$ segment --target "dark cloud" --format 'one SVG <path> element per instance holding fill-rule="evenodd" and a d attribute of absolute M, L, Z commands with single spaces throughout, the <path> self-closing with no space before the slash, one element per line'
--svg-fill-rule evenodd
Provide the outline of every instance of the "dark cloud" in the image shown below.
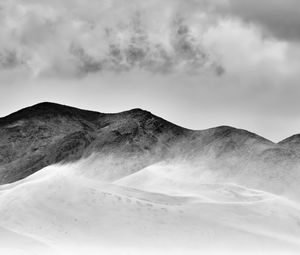
<path fill-rule="evenodd" d="M 181 73 L 198 74 L 205 70 L 219 75 L 223 74 L 225 69 L 208 49 L 203 44 L 201 38 L 202 29 L 194 19 L 201 12 L 199 8 L 199 1 L 190 0 L 186 3 L 178 0 L 161 5 L 157 0 L 153 0 L 146 4 L 136 1 L 124 3 L 118 0 L 100 1 L 92 1 L 84 6 L 82 1 L 73 2 L 66 0 L 59 2 L 47 3 L 43 1 L 31 0 L 27 2 L 19 0 L 13 0 L 2 5 L 2 27 L 0 27 L 0 39 L 13 47 L 11 51 L 6 50 L 6 45 L 0 45 L 0 68 L 13 68 L 20 64 L 26 66 L 35 76 L 46 75 L 72 76 L 76 77 L 88 74 L 106 71 L 121 72 L 129 71 L 133 69 L 140 69 L 156 73 L 169 73 L 176 72 Z M 17 53 L 22 56 L 27 56 L 20 61 Z M 198 12 L 192 12 L 193 6 L 197 7 Z"/>
<path fill-rule="evenodd" d="M 2 49 L 2 50 L 0 53 L 0 67 L 4 69 L 8 69 L 17 67 L 20 65 L 24 64 L 24 61 L 18 56 L 16 51 L 12 50 L 8 50 Z"/>
<path fill-rule="evenodd" d="M 251 22 L 255 24 L 259 25 L 268 33 L 280 39 L 296 41 L 300 40 L 300 0 L 233 0 L 229 0 L 228 5 L 220 5 L 223 7 L 219 8 L 226 14 L 238 16 L 247 22 Z"/>
<path fill-rule="evenodd" d="M 222 75 L 225 71 L 223 67 L 209 55 L 208 51 L 197 38 L 193 36 L 188 25 L 183 18 L 176 17 L 171 21 L 166 35 L 167 39 L 164 44 L 152 40 L 143 21 L 141 14 L 138 12 L 129 17 L 129 22 L 124 24 L 120 27 L 105 27 L 105 39 L 107 46 L 100 56 L 88 54 L 86 49 L 82 45 L 73 43 L 70 48 L 70 53 L 77 61 L 77 67 L 83 74 L 104 71 L 111 71 L 122 72 L 134 69 L 141 69 L 157 73 L 183 72 L 192 74 L 201 72 L 205 68 L 211 70 L 217 75 Z M 117 36 L 120 33 L 124 34 L 122 40 Z M 127 42 L 124 44 L 124 39 Z"/>

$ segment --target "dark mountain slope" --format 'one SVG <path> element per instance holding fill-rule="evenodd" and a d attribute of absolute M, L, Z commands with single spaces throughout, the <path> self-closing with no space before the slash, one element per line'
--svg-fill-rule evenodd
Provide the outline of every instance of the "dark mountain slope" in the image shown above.
<path fill-rule="evenodd" d="M 254 187 L 264 188 L 271 191 L 282 191 L 284 186 L 292 186 L 296 189 L 300 180 L 300 159 L 298 151 L 295 147 L 280 143 L 276 144 L 251 132 L 227 126 L 223 126 L 200 131 L 195 131 L 182 128 L 141 109 L 136 109 L 114 114 L 106 114 L 84 110 L 52 103 L 42 103 L 21 110 L 6 117 L 0 119 L 0 183 L 7 183 L 19 180 L 49 165 L 60 162 L 71 162 L 94 155 L 101 165 L 108 158 L 101 168 L 98 161 L 96 171 L 118 171 L 117 177 L 121 177 L 137 171 L 151 164 L 164 160 L 174 163 L 179 162 L 188 162 L 197 172 L 196 178 L 204 172 L 208 172 L 216 181 L 224 181 L 240 183 Z"/>
<path fill-rule="evenodd" d="M 105 114 L 77 109 L 76 108 L 50 103 L 43 103 L 23 109 L 6 117 L 0 119 L 0 183 L 12 182 L 23 178 L 48 165 L 62 161 L 67 162 L 75 160 L 88 155 L 94 152 L 129 154 L 126 156 L 143 154 L 145 152 L 158 149 L 155 155 L 162 156 L 165 149 L 180 136 L 185 134 L 187 130 L 181 128 L 140 109 L 136 109 L 116 114 Z"/>
<path fill-rule="evenodd" d="M 78 109 L 76 108 L 58 104 L 47 102 L 43 102 L 45 103 L 40 103 L 33 106 L 22 109 L 5 117 L 0 119 L 0 127 L 17 122 L 16 121 L 33 119 L 38 120 L 50 120 L 59 116 L 76 120 L 82 120 L 90 122 L 96 121 L 103 114 L 96 112 Z"/>
<path fill-rule="evenodd" d="M 278 143 L 280 145 L 286 148 L 289 148 L 300 152 L 300 134 L 295 134 L 297 135 L 294 135 L 283 140 Z"/>

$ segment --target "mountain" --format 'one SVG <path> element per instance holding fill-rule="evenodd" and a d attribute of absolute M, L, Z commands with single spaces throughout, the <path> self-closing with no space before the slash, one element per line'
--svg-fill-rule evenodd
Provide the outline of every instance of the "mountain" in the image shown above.
<path fill-rule="evenodd" d="M 157 149 L 158 150 L 152 153 L 156 157 L 161 157 L 168 146 L 174 142 L 177 138 L 185 134 L 188 131 L 155 116 L 150 113 L 139 109 L 135 109 L 117 114 L 105 114 L 77 109 L 72 107 L 50 103 L 42 103 L 21 110 L 6 117 L 0 119 L 0 183 L 7 183 L 16 181 L 28 176 L 48 165 L 60 162 L 71 162 L 90 155 L 96 152 L 115 154 L 119 154 L 118 157 L 128 157 L 148 154 Z"/>
<path fill-rule="evenodd" d="M 288 192 L 300 194 L 298 186 L 300 158 L 296 147 L 285 143 L 276 144 L 262 137 L 248 131 L 227 126 L 223 126 L 199 131 L 190 130 L 180 127 L 141 109 L 136 109 L 114 114 L 107 114 L 83 110 L 72 107 L 46 102 L 26 108 L 0 119 L 0 183 L 5 184 L 20 180 L 47 166 L 59 163 L 64 164 L 80 161 L 82 166 L 88 169 L 84 174 L 92 176 L 96 174 L 98 179 L 115 181 L 126 176 L 159 162 L 168 162 L 173 165 L 185 163 L 189 165 L 186 175 L 193 175 L 200 182 L 205 182 L 207 177 L 213 182 L 230 182 L 246 185 L 253 188 L 262 188 L 271 192 L 279 193 Z"/>
<path fill-rule="evenodd" d="M 23 254 L 62 255 L 101 254 L 117 255 L 124 254 L 163 255 L 200 254 L 299 254 L 300 248 L 300 157 L 298 148 L 291 138 L 277 144 L 248 131 L 226 126 L 197 131 L 180 127 L 141 109 L 135 109 L 119 113 L 109 114 L 87 111 L 53 103 L 41 103 L 22 110 L 0 119 L 0 206 L 0 253 L 12 255 Z"/>
<path fill-rule="evenodd" d="M 283 140 L 279 142 L 280 145 L 287 148 L 290 148 L 296 151 L 300 152 L 300 134 L 295 134 L 297 135 L 294 135 Z"/>

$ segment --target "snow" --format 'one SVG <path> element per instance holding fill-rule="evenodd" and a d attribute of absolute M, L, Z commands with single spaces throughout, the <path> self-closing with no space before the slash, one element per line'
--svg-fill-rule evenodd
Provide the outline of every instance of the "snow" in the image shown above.
<path fill-rule="evenodd" d="M 184 169 L 184 165 L 157 164 L 116 180 L 107 182 L 107 170 L 104 179 L 94 169 L 90 173 L 86 164 L 80 162 L 67 165 L 52 165 L 19 182 L 2 186 L 0 190 L 0 242 L 9 244 L 16 240 L 7 254 L 95 254 L 110 254 L 114 255 L 145 254 L 212 254 L 300 254 L 300 207 L 298 203 L 281 196 L 231 183 L 204 183 L 205 177 L 196 178 L 191 169 Z M 0 252 L 4 251 L 4 245 L 0 245 Z"/>

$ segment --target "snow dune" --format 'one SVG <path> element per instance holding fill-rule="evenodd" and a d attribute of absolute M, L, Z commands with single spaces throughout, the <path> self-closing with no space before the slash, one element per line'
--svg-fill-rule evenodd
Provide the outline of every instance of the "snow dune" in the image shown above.
<path fill-rule="evenodd" d="M 157 164 L 113 181 L 107 181 L 107 171 L 104 179 L 98 174 L 94 176 L 81 162 L 67 165 L 52 165 L 19 182 L 0 187 L 0 241 L 10 233 L 10 240 L 22 240 L 14 245 L 11 254 L 27 254 L 18 252 L 24 243 L 29 245 L 32 252 L 28 254 L 81 254 L 198 254 L 203 251 L 207 254 L 300 254 L 300 208 L 297 203 L 280 196 L 230 183 L 205 183 L 203 178 L 198 179 L 180 165 L 175 166 L 163 164 Z"/>
<path fill-rule="evenodd" d="M 32 255 L 33 254 L 47 254 L 51 255 L 54 251 L 48 246 L 43 243 L 38 241 L 35 239 L 12 231 L 4 228 L 0 227 L 0 247 L 1 254 L 9 255 L 12 254 Z"/>

